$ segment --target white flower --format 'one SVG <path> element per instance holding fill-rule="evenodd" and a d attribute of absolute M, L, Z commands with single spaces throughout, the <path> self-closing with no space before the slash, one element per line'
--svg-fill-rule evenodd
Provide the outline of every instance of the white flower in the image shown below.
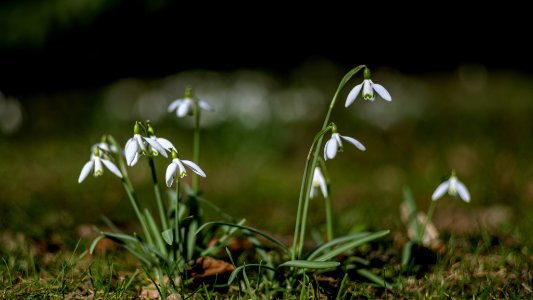
<path fill-rule="evenodd" d="M 154 156 L 160 154 L 166 158 L 168 156 L 166 152 L 172 150 L 165 150 L 165 147 L 168 146 L 167 141 L 170 145 L 170 149 L 174 148 L 171 143 L 167 140 L 154 137 L 144 137 L 137 133 L 133 137 L 128 140 L 125 146 L 125 155 L 128 166 L 132 166 L 136 164 L 140 156 L 150 154 Z M 162 146 L 160 143 L 161 140 L 166 146 Z"/>
<path fill-rule="evenodd" d="M 319 167 L 316 167 L 314 171 L 312 183 L 312 187 L 310 193 L 310 199 L 315 198 L 316 195 L 319 188 L 326 199 L 328 197 L 328 193 L 327 184 L 325 179 Z"/>
<path fill-rule="evenodd" d="M 366 79 L 360 84 L 355 86 L 350 92 L 346 100 L 345 107 L 347 107 L 352 104 L 355 100 L 362 88 L 362 96 L 364 100 L 374 101 L 375 99 L 374 91 L 376 91 L 384 100 L 388 101 L 392 100 L 391 96 L 388 92 L 382 85 L 373 83 L 371 79 Z"/>
<path fill-rule="evenodd" d="M 467 203 L 470 202 L 470 195 L 466 187 L 463 183 L 458 180 L 454 173 L 452 173 L 452 176 L 446 181 L 442 183 L 437 187 L 432 196 L 432 200 L 435 201 L 441 197 L 447 192 L 452 197 L 458 196 Z"/>
<path fill-rule="evenodd" d="M 96 148 L 98 148 L 107 152 L 118 153 L 118 150 L 116 146 L 108 144 L 109 143 L 104 142 L 100 142 L 100 143 L 95 144 L 91 147 L 91 151 L 93 151 L 94 152 Z"/>
<path fill-rule="evenodd" d="M 166 183 L 168 187 L 171 187 L 177 174 L 181 179 L 186 175 L 186 171 L 185 166 L 189 167 L 193 171 L 197 174 L 203 177 L 206 177 L 206 175 L 202 169 L 198 165 L 191 161 L 185 160 L 180 160 L 173 152 L 173 159 L 171 163 L 167 168 L 166 173 Z"/>
<path fill-rule="evenodd" d="M 179 117 L 183 117 L 194 112 L 195 104 L 193 99 L 188 97 L 187 98 L 179 99 L 176 100 L 171 103 L 168 108 L 168 112 L 172 112 L 172 111 L 176 110 L 176 115 Z M 213 111 L 213 109 L 211 105 L 205 101 L 200 99 L 198 104 L 200 108 L 201 109 L 209 111 Z"/>
<path fill-rule="evenodd" d="M 339 148 L 340 147 L 342 152 L 342 139 L 352 144 L 359 149 L 359 150 L 364 151 L 366 150 L 365 146 L 357 140 L 353 138 L 345 136 L 343 136 L 337 133 L 333 133 L 331 137 L 326 143 L 324 149 L 324 156 L 325 160 L 329 159 L 333 159 L 336 155 Z"/>
<path fill-rule="evenodd" d="M 87 177 L 90 172 L 94 169 L 94 177 L 101 176 L 103 173 L 103 168 L 102 164 L 106 166 L 110 171 L 120 178 L 123 177 L 119 169 L 114 163 L 109 160 L 103 158 L 98 155 L 98 150 L 94 150 L 90 160 L 84 165 L 80 174 L 78 181 L 80 184 Z"/>

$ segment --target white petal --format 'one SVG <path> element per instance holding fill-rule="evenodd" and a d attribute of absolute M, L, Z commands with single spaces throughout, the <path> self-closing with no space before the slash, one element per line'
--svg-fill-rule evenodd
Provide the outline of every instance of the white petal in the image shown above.
<path fill-rule="evenodd" d="M 186 116 L 189 112 L 192 101 L 188 100 L 184 100 L 184 102 L 178 107 L 177 111 L 177 115 L 178 117 L 182 117 Z"/>
<path fill-rule="evenodd" d="M 309 196 L 311 200 L 312 199 L 315 198 L 316 194 L 317 188 L 316 189 L 314 186 L 312 187 L 311 188 Z"/>
<path fill-rule="evenodd" d="M 127 142 L 125 149 L 125 155 L 128 166 L 132 166 L 134 165 L 133 161 L 135 157 L 135 154 L 137 154 L 139 147 L 138 142 L 132 138 Z"/>
<path fill-rule="evenodd" d="M 178 159 L 174 159 L 173 161 L 177 164 L 178 168 L 179 177 L 182 178 L 185 176 L 186 176 L 186 170 L 182 162 Z"/>
<path fill-rule="evenodd" d="M 133 159 L 133 161 L 132 161 L 130 166 L 132 166 L 136 165 L 141 156 L 138 152 L 136 153 L 135 154 L 135 155 Z"/>
<path fill-rule="evenodd" d="M 198 165 L 191 161 L 185 160 L 181 160 L 182 163 L 186 165 L 190 168 L 197 174 L 203 177 L 206 177 L 206 175 L 204 172 Z"/>
<path fill-rule="evenodd" d="M 326 159 L 332 159 L 336 156 L 338 148 L 338 142 L 332 137 L 326 144 Z"/>
<path fill-rule="evenodd" d="M 106 159 L 101 159 L 102 163 L 113 173 L 118 177 L 121 178 L 123 177 L 122 174 L 116 165 L 112 162 Z"/>
<path fill-rule="evenodd" d="M 346 100 L 345 107 L 347 107 L 352 104 L 355 100 L 357 96 L 360 92 L 363 85 L 363 83 L 360 84 L 355 86 L 350 92 Z"/>
<path fill-rule="evenodd" d="M 379 84 L 374 84 L 373 82 L 372 87 L 383 99 L 387 101 L 391 101 L 392 100 L 391 96 L 387 90 L 381 85 Z"/>
<path fill-rule="evenodd" d="M 457 180 L 456 187 L 457 192 L 461 198 L 462 199 L 466 202 L 469 203 L 470 201 L 470 195 L 465 185 L 462 183 L 458 181 Z"/>
<path fill-rule="evenodd" d="M 103 173 L 103 167 L 101 161 L 101 159 L 99 157 L 95 156 L 94 159 L 94 176 L 101 176 Z"/>
<path fill-rule="evenodd" d="M 320 187 L 321 190 L 324 197 L 326 198 L 328 197 L 328 193 L 326 181 L 320 169 L 321 168 L 315 168 L 314 180 L 316 180 L 316 181 Z"/>
<path fill-rule="evenodd" d="M 346 136 L 341 136 L 342 138 L 352 144 L 359 149 L 359 150 L 364 151 L 366 150 L 365 146 L 357 140 L 353 138 Z"/>
<path fill-rule="evenodd" d="M 214 111 L 214 108 L 207 102 L 203 100 L 199 100 L 199 107 L 204 110 L 210 111 Z"/>
<path fill-rule="evenodd" d="M 168 110 L 168 112 L 170 112 L 174 111 L 177 107 L 181 105 L 181 103 L 185 100 L 181 99 L 178 99 L 174 101 L 169 105 Z"/>
<path fill-rule="evenodd" d="M 367 79 L 368 80 L 364 80 L 363 93 L 363 97 L 366 101 L 367 100 L 373 101 L 375 98 L 374 93 L 373 95 L 372 83 L 371 81 Z"/>
<path fill-rule="evenodd" d="M 449 187 L 449 181 L 446 181 L 442 183 L 437 187 L 432 196 L 432 200 L 435 201 L 439 198 L 443 196 L 445 194 Z"/>
<path fill-rule="evenodd" d="M 338 146 L 342 147 L 343 146 L 340 134 L 336 133 L 334 133 L 333 135 L 332 133 L 332 138 L 335 138 L 336 142 L 337 142 Z"/>
<path fill-rule="evenodd" d="M 144 138 L 148 143 L 149 145 L 159 153 L 166 158 L 168 157 L 168 156 L 164 148 L 159 144 L 155 138 L 148 137 Z"/>
<path fill-rule="evenodd" d="M 178 165 L 174 162 L 172 162 L 167 168 L 166 172 L 166 176 L 165 178 L 167 186 L 170 187 L 172 186 L 177 169 Z"/>
<path fill-rule="evenodd" d="M 169 151 L 173 149 L 176 150 L 176 149 L 171 142 L 166 139 L 162 138 L 157 138 L 157 142 L 165 149 Z"/>
<path fill-rule="evenodd" d="M 92 169 L 95 161 L 91 160 L 84 165 L 81 171 L 78 181 L 80 184 L 86 178 Z"/>

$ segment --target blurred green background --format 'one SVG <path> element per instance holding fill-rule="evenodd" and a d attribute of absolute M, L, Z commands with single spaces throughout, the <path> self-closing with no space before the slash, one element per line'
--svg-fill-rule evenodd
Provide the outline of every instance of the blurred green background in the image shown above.
<path fill-rule="evenodd" d="M 204 196 L 233 216 L 246 218 L 249 224 L 283 235 L 290 235 L 293 229 L 300 182 L 307 152 L 314 135 L 319 130 L 331 98 L 344 72 L 364 62 L 372 69 L 374 82 L 385 85 L 394 99 L 388 103 L 379 98 L 374 102 L 358 100 L 347 109 L 342 106 L 351 87 L 363 80 L 359 74 L 343 92 L 332 117 L 342 134 L 358 138 L 367 148 L 366 153 L 349 146 L 328 164 L 332 182 L 333 205 L 339 232 L 345 233 L 360 227 L 402 229 L 399 213 L 403 187 L 409 185 L 420 207 L 427 209 L 433 189 L 455 169 L 472 194 L 471 205 L 452 199 L 440 199 L 435 222 L 443 228 L 469 233 L 480 225 L 493 226 L 522 240 L 533 231 L 533 166 L 530 162 L 533 103 L 533 76 L 522 68 L 494 66 L 481 60 L 456 60 L 452 65 L 436 62 L 435 72 L 423 61 L 414 62 L 408 69 L 397 53 L 390 53 L 395 60 L 380 60 L 378 56 L 354 55 L 341 46 L 339 52 L 300 52 L 285 46 L 286 55 L 275 59 L 275 53 L 237 58 L 240 54 L 262 48 L 257 44 L 231 53 L 228 60 L 222 60 L 223 37 L 207 50 L 199 31 L 184 36 L 168 27 L 155 33 L 150 30 L 177 21 L 166 14 L 178 4 L 168 1 L 141 2 L 101 1 L 55 1 L 44 4 L 38 1 L 10 1 L 0 4 L 2 75 L 0 105 L 0 223 L 3 229 L 28 231 L 36 234 L 59 226 L 74 231 L 79 224 L 100 224 L 101 214 L 123 225 L 133 220 L 133 212 L 118 180 L 108 172 L 96 180 L 91 177 L 81 184 L 77 183 L 79 173 L 90 154 L 90 148 L 104 134 L 112 134 L 122 145 L 131 136 L 134 120 L 151 120 L 158 135 L 172 140 L 185 159 L 192 157 L 192 122 L 190 118 L 180 119 L 165 110 L 171 101 L 181 97 L 186 86 L 191 85 L 198 96 L 214 105 L 216 112 L 204 113 L 201 166 L 208 176 L 200 182 Z M 144 204 L 154 206 L 147 164 L 142 160 L 129 172 Z M 311 220 L 319 228 L 323 222 L 322 200 L 312 201 Z M 169 161 L 159 157 L 156 161 L 161 181 Z M 119 17 L 128 19 L 127 25 L 108 26 Z M 224 36 L 229 44 L 240 39 L 227 31 Z M 219 219 L 217 215 L 207 210 L 208 218 Z M 214 35 L 225 30 L 215 28 Z"/>

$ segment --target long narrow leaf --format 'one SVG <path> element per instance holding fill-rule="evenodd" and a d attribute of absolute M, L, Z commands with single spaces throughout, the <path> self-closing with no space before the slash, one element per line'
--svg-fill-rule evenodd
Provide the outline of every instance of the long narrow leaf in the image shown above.
<path fill-rule="evenodd" d="M 187 259 L 190 260 L 192 259 L 194 251 L 196 244 L 196 229 L 198 228 L 198 224 L 196 220 L 193 220 L 189 226 L 189 230 L 187 236 Z"/>
<path fill-rule="evenodd" d="M 93 254 L 95 248 L 99 241 L 102 240 L 105 236 L 103 235 L 99 235 L 101 236 L 96 237 L 91 244 L 89 253 L 92 254 Z"/>
<path fill-rule="evenodd" d="M 329 252 L 322 255 L 313 260 L 315 261 L 325 261 L 329 260 L 334 257 L 351 249 L 359 246 L 364 244 L 368 242 L 382 237 L 388 234 L 391 230 L 386 230 L 373 233 L 358 239 L 345 244 L 337 248 L 333 249 Z"/>
<path fill-rule="evenodd" d="M 210 222 L 203 224 L 199 229 L 198 227 L 197 233 L 199 232 L 205 228 L 210 225 L 217 225 L 234 227 L 250 231 L 259 235 L 272 242 L 285 252 L 285 253 L 290 254 L 290 253 L 287 247 L 282 243 L 278 240 L 264 232 L 254 228 L 242 225 L 238 225 L 229 223 L 219 222 Z"/>
<path fill-rule="evenodd" d="M 339 266 L 341 262 L 333 261 L 319 261 L 297 260 L 292 260 L 283 263 L 278 266 L 278 268 L 281 267 L 295 267 L 299 268 L 318 269 L 334 268 Z"/>
<path fill-rule="evenodd" d="M 228 281 L 227 285 L 230 285 L 235 279 L 239 272 L 246 268 L 256 268 L 267 269 L 271 270 L 275 272 L 279 272 L 277 269 L 267 266 L 260 264 L 249 264 L 247 265 L 243 265 L 238 267 L 233 270 L 228 279 Z"/>
<path fill-rule="evenodd" d="M 102 232 L 101 233 L 101 234 L 110 239 L 120 244 L 125 244 L 128 242 L 140 243 L 139 242 L 139 241 L 136 237 L 125 234 L 120 233 Z"/>
<path fill-rule="evenodd" d="M 391 289 L 392 289 L 393 285 L 389 283 L 382 278 L 378 276 L 370 271 L 366 269 L 360 269 L 356 272 L 360 275 L 366 278 L 380 286 L 384 288 Z"/>
<path fill-rule="evenodd" d="M 406 243 L 403 248 L 401 262 L 401 267 L 404 268 L 408 265 L 411 258 L 412 253 L 412 249 L 414 242 L 412 241 L 410 241 Z"/>
<path fill-rule="evenodd" d="M 361 238 L 362 237 L 367 236 L 372 233 L 368 232 L 364 232 L 348 236 L 340 237 L 330 241 L 322 245 L 310 253 L 308 257 L 307 256 L 307 260 L 312 260 L 316 257 L 321 253 L 338 244 L 349 241 Z"/>
<path fill-rule="evenodd" d="M 408 212 L 409 222 L 409 226 L 414 230 L 416 238 L 420 237 L 421 226 L 420 225 L 418 221 L 417 214 L 417 207 L 411 192 L 409 188 L 408 187 L 404 187 L 403 192 L 403 196 Z"/>

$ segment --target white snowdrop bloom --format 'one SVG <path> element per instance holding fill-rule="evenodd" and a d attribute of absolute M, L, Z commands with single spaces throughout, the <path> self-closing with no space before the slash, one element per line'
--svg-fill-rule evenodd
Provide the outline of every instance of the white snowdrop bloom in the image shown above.
<path fill-rule="evenodd" d="M 322 195 L 326 198 L 328 197 L 328 193 L 327 184 L 325 178 L 322 173 L 320 168 L 319 167 L 315 167 L 313 176 L 312 185 L 310 193 L 310 197 L 311 199 L 315 198 L 318 192 L 318 189 L 320 189 L 322 193 Z"/>
<path fill-rule="evenodd" d="M 89 173 L 94 169 L 94 176 L 96 177 L 102 175 L 104 171 L 103 166 L 104 166 L 119 178 L 123 178 L 122 174 L 118 168 L 114 163 L 107 159 L 103 158 L 99 156 L 99 150 L 95 149 L 92 154 L 90 159 L 83 167 L 79 177 L 78 182 L 80 183 L 85 180 Z"/>
<path fill-rule="evenodd" d="M 176 176 L 179 176 L 179 178 L 183 178 L 187 174 L 185 167 L 186 166 L 194 172 L 202 177 L 206 177 L 206 175 L 202 169 L 198 165 L 191 161 L 185 160 L 180 160 L 177 156 L 177 152 L 172 150 L 172 155 L 173 159 L 167 168 L 166 173 L 166 178 L 165 176 L 167 187 L 171 187 L 173 183 Z"/>
<path fill-rule="evenodd" d="M 343 148 L 342 139 L 352 144 L 360 150 L 365 152 L 366 148 L 362 143 L 355 139 L 347 136 L 343 136 L 335 132 L 331 137 L 326 143 L 324 149 L 324 156 L 325 160 L 332 159 L 334 158 L 339 150 L 339 148 L 341 152 Z"/>
<path fill-rule="evenodd" d="M 435 201 L 442 197 L 446 192 L 451 196 L 455 197 L 457 196 L 467 203 L 470 202 L 470 195 L 465 185 L 460 181 L 456 177 L 453 171 L 450 178 L 439 185 L 434 192 L 432 196 L 432 200 Z"/>
<path fill-rule="evenodd" d="M 371 80 L 370 71 L 368 68 L 365 68 L 364 73 L 364 78 L 363 82 L 357 85 L 352 89 L 348 95 L 345 103 L 345 107 L 347 107 L 353 103 L 358 95 L 362 91 L 362 98 L 365 100 L 374 101 L 375 99 L 374 91 L 378 93 L 384 100 L 388 101 L 392 100 L 391 96 L 387 90 L 381 85 L 375 83 Z"/>
<path fill-rule="evenodd" d="M 128 140 L 125 146 L 125 153 L 126 161 L 128 166 L 134 166 L 137 162 L 141 154 L 142 155 L 151 155 L 155 156 L 160 154 L 166 158 L 168 156 L 166 152 L 172 150 L 165 150 L 165 147 L 160 144 L 159 139 L 164 144 L 172 149 L 174 147 L 168 140 L 160 138 L 155 137 L 145 137 L 140 134 L 140 127 L 137 122 L 134 127 L 134 136 Z"/>

